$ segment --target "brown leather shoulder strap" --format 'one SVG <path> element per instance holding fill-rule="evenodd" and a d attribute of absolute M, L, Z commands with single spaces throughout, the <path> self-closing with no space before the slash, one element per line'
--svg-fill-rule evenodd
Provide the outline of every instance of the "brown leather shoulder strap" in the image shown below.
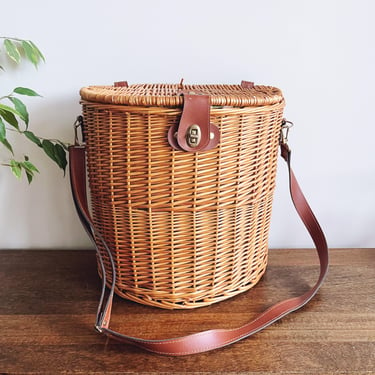
<path fill-rule="evenodd" d="M 96 329 L 107 336 L 123 342 L 137 346 L 149 351 L 161 354 L 179 356 L 203 352 L 223 347 L 249 336 L 259 331 L 288 314 L 304 306 L 317 292 L 323 282 L 328 270 L 328 249 L 325 237 L 315 217 L 302 192 L 291 168 L 291 153 L 287 144 L 281 143 L 281 154 L 287 164 L 289 171 L 290 194 L 296 210 L 314 241 L 320 262 L 320 275 L 318 281 L 311 289 L 300 296 L 279 302 L 262 313 L 255 319 L 240 327 L 232 329 L 217 329 L 205 331 L 182 337 L 163 340 L 146 340 L 121 334 L 109 328 L 110 317 L 115 285 L 113 281 L 111 288 L 107 290 L 105 286 L 105 271 L 100 251 L 98 255 L 103 274 L 103 281 L 102 292 L 97 315 Z M 86 190 L 85 155 L 85 149 L 81 146 L 71 146 L 70 151 L 70 169 L 73 198 L 80 218 L 87 232 L 94 243 L 94 238 L 101 241 L 107 252 L 112 265 L 113 278 L 114 281 L 116 272 L 111 253 L 100 233 L 94 226 L 89 213 Z"/>

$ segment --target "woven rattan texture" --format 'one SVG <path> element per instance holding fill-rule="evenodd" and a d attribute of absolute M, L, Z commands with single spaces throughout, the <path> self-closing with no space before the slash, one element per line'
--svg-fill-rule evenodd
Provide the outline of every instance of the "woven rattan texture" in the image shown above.
<path fill-rule="evenodd" d="M 220 127 L 221 141 L 218 147 L 206 152 L 189 153 L 172 149 L 167 140 L 168 129 L 180 120 L 181 108 L 129 106 L 103 104 L 84 101 L 83 107 L 93 218 L 112 251 L 117 266 L 116 292 L 123 297 L 146 304 L 167 308 L 189 308 L 203 306 L 225 299 L 248 289 L 255 285 L 264 272 L 267 262 L 268 236 L 275 179 L 277 154 L 284 101 L 262 106 L 240 108 L 228 107 L 211 109 L 211 122 Z M 98 242 L 105 261 L 108 278 L 112 278 L 108 258 Z"/>
<path fill-rule="evenodd" d="M 242 87 L 241 85 L 208 85 L 148 84 L 137 84 L 126 87 L 102 86 L 94 86 L 82 88 L 80 92 L 82 99 L 95 102 L 113 104 L 122 104 L 139 106 L 182 106 L 183 102 L 183 97 L 179 94 L 184 91 L 210 95 L 212 106 L 233 106 L 237 107 L 270 105 L 282 102 L 283 98 L 280 90 L 276 88 L 268 86 L 255 86 L 251 89 Z"/>

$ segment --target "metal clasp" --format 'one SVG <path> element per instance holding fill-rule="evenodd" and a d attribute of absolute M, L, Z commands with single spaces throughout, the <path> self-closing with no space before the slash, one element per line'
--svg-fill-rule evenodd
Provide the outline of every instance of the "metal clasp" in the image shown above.
<path fill-rule="evenodd" d="M 186 136 L 187 144 L 191 147 L 193 148 L 198 146 L 201 140 L 201 130 L 199 125 L 195 124 L 193 124 L 188 128 Z"/>
<path fill-rule="evenodd" d="M 280 135 L 280 143 L 283 144 L 287 144 L 288 140 L 289 130 L 294 126 L 293 122 L 283 119 L 282 121 Z"/>
<path fill-rule="evenodd" d="M 74 123 L 74 144 L 76 145 L 80 145 L 81 143 L 79 140 L 78 133 L 78 128 L 81 128 L 82 140 L 82 144 L 83 142 L 84 144 L 83 133 L 83 116 L 79 115 Z"/>

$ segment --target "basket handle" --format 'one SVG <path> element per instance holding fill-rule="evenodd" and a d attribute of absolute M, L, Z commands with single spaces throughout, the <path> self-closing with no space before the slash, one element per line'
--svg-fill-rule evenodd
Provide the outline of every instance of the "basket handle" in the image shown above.
<path fill-rule="evenodd" d="M 320 262 L 320 275 L 317 282 L 311 289 L 300 296 L 282 301 L 272 306 L 250 322 L 238 328 L 230 329 L 219 329 L 209 330 L 182 337 L 163 340 L 149 340 L 128 336 L 112 330 L 109 327 L 115 284 L 116 272 L 111 252 L 100 233 L 95 227 L 89 213 L 86 188 L 86 159 L 84 146 L 71 146 L 69 151 L 70 157 L 70 173 L 73 198 L 79 216 L 91 240 L 95 243 L 94 237 L 101 241 L 108 254 L 113 274 L 111 287 L 107 291 L 106 284 L 105 270 L 102 257 L 98 250 L 97 254 L 102 271 L 102 292 L 97 313 L 95 329 L 109 337 L 125 343 L 134 345 L 146 350 L 160 354 L 178 356 L 204 352 L 223 347 L 247 337 L 261 330 L 290 313 L 300 308 L 312 299 L 322 284 L 328 271 L 328 248 L 324 234 L 302 192 L 291 168 L 291 152 L 283 136 L 281 142 L 281 155 L 287 164 L 289 172 L 289 183 L 291 197 L 297 212 L 314 241 Z"/>

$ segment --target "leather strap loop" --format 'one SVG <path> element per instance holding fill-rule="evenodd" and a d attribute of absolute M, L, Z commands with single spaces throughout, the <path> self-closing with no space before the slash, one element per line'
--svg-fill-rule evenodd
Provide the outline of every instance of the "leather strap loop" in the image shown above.
<path fill-rule="evenodd" d="M 101 254 L 97 252 L 103 275 L 103 281 L 102 292 L 97 315 L 96 329 L 109 337 L 125 343 L 131 344 L 152 352 L 160 354 L 178 356 L 204 352 L 226 346 L 258 332 L 288 314 L 304 306 L 315 295 L 325 279 L 328 269 L 328 248 L 324 234 L 302 192 L 291 168 L 291 153 L 287 144 L 281 143 L 281 154 L 288 166 L 289 176 L 290 194 L 296 210 L 311 236 L 316 247 L 320 262 L 320 274 L 317 282 L 312 288 L 300 296 L 282 301 L 274 305 L 262 313 L 255 319 L 240 327 L 232 329 L 217 329 L 205 331 L 182 337 L 163 340 L 146 340 L 121 334 L 109 328 L 112 303 L 114 292 L 116 272 L 111 252 L 98 230 L 94 226 L 89 213 L 86 190 L 85 155 L 85 148 L 81 146 L 71 146 L 69 151 L 70 157 L 70 167 L 72 194 L 81 221 L 94 244 L 96 240 L 101 242 L 106 250 L 111 263 L 113 275 L 111 288 L 107 290 L 105 286 L 105 271 Z"/>
<path fill-rule="evenodd" d="M 254 88 L 254 82 L 253 82 L 242 80 L 241 83 L 241 87 L 245 89 L 250 89 Z"/>
<path fill-rule="evenodd" d="M 126 81 L 117 81 L 119 82 L 114 82 L 114 87 L 128 87 L 128 82 Z"/>

